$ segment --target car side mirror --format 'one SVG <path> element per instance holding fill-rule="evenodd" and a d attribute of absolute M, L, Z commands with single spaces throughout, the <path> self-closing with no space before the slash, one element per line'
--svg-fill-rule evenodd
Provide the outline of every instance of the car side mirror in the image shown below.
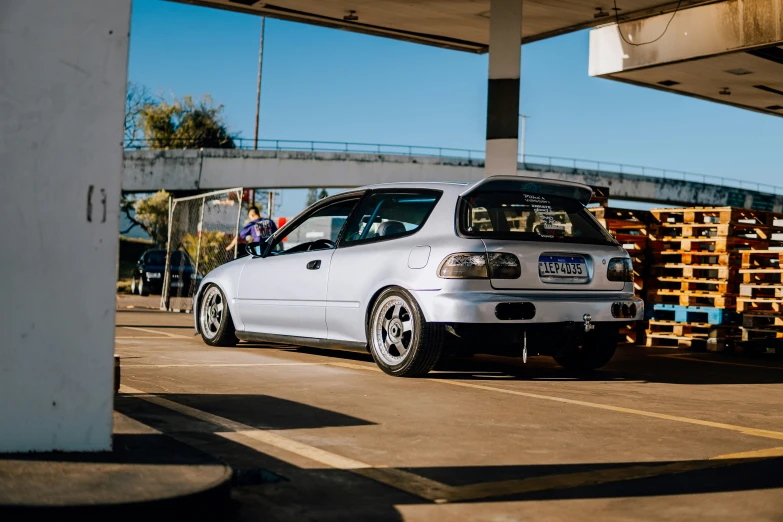
<path fill-rule="evenodd" d="M 245 244 L 245 249 L 248 255 L 250 255 L 253 257 L 262 257 L 264 251 L 266 247 L 266 242 L 253 242 Z"/>

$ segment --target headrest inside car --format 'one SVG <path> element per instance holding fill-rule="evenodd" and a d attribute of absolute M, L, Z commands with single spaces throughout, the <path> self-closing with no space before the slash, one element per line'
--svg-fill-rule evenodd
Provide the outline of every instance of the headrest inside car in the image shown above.
<path fill-rule="evenodd" d="M 377 236 L 380 237 L 401 234 L 406 232 L 404 225 L 398 221 L 385 221 L 378 226 L 377 232 Z"/>

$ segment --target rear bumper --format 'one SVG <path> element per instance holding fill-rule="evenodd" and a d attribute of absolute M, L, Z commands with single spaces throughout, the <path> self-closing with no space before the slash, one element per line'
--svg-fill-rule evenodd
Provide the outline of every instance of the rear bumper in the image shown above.
<path fill-rule="evenodd" d="M 590 314 L 592 322 L 624 322 L 640 320 L 644 317 L 644 304 L 642 300 L 633 296 L 618 294 L 589 297 L 582 297 L 526 295 L 515 293 L 487 292 L 469 292 L 445 293 L 438 291 L 412 291 L 423 312 L 427 321 L 442 323 L 529 324 L 569 322 L 582 322 L 586 314 Z M 502 319 L 498 317 L 498 306 L 504 303 L 532 304 L 535 308 L 535 315 L 529 319 Z M 615 303 L 634 305 L 637 311 L 633 317 L 615 317 L 611 309 Z"/>

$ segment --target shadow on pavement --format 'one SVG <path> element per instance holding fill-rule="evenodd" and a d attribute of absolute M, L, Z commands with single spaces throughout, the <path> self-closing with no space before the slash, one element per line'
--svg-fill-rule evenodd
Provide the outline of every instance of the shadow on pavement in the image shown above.
<path fill-rule="evenodd" d="M 442 484 L 451 503 L 580 499 L 606 499 L 764 490 L 783 487 L 782 457 L 715 460 L 532 465 L 403 468 L 404 471 Z M 235 469 L 266 469 L 283 479 L 270 482 L 236 486 L 233 493 L 236 504 L 229 520 L 253 520 L 262 516 L 277 520 L 403 520 L 395 505 L 432 504 L 434 500 L 426 491 L 418 495 L 369 479 L 356 472 L 334 469 L 321 464 L 297 465 L 219 435 L 214 426 L 132 396 L 120 396 L 117 401 L 116 409 L 124 414 L 220 458 Z M 306 425 L 313 429 L 321 424 L 332 426 L 346 419 L 340 414 L 322 411 L 309 422 L 278 422 L 251 397 L 231 396 L 235 402 L 225 407 L 212 406 L 221 416 L 255 426 Z M 210 403 L 201 396 L 159 394 L 162 398 L 188 405 Z M 287 404 L 292 417 L 311 410 L 308 406 Z M 294 457 L 294 462 L 309 462 L 301 457 Z M 367 425 L 372 423 L 356 419 L 352 421 Z M 213 400 L 222 402 L 223 396 L 216 396 Z M 281 450 L 270 447 L 271 453 Z"/>
<path fill-rule="evenodd" d="M 573 380 L 578 381 L 612 382 L 641 381 L 674 384 L 703 385 L 728 384 L 783 384 L 783 366 L 773 361 L 718 354 L 649 349 L 628 345 L 620 347 L 612 360 L 605 368 L 587 372 L 576 372 L 567 370 L 557 365 L 551 357 L 545 356 L 530 357 L 526 365 L 519 358 L 479 355 L 468 358 L 444 358 L 427 377 L 434 379 L 451 379 L 481 381 L 524 380 L 553 381 Z M 269 344 L 241 344 L 239 348 L 275 349 L 303 353 L 340 360 L 374 362 L 371 355 L 348 351 Z"/>

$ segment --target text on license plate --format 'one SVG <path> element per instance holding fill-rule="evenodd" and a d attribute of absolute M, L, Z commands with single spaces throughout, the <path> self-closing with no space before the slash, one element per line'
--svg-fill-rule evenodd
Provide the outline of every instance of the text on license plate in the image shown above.
<path fill-rule="evenodd" d="M 575 278 L 587 278 L 587 273 L 586 264 L 583 257 L 576 256 L 539 256 L 539 273 L 540 277 Z"/>

